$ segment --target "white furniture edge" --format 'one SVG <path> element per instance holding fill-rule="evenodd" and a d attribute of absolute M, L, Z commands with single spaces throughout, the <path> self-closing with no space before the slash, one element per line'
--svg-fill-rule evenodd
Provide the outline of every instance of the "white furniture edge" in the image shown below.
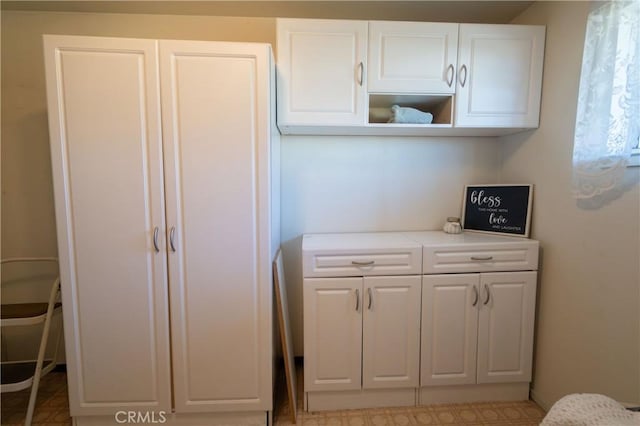
<path fill-rule="evenodd" d="M 430 137 L 446 136 L 457 137 L 492 137 L 509 135 L 538 128 L 504 128 L 482 127 L 453 127 L 449 124 L 433 124 L 429 125 L 373 123 L 356 126 L 329 126 L 289 124 L 280 122 L 278 127 L 283 135 L 323 135 L 346 136 L 397 136 Z"/>

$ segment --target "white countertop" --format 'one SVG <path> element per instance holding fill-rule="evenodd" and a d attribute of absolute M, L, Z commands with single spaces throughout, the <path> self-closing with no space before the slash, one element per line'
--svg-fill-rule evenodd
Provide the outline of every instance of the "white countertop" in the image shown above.
<path fill-rule="evenodd" d="M 416 241 L 425 246 L 430 246 L 456 244 L 463 244 L 468 245 L 479 244 L 496 243 L 524 245 L 540 245 L 537 240 L 512 236 L 489 234 L 465 231 L 459 234 L 448 234 L 442 231 L 412 231 L 400 233 L 409 238 Z"/>
<path fill-rule="evenodd" d="M 401 231 L 398 232 L 337 233 L 317 234 L 304 234 L 303 239 L 302 250 L 329 250 L 342 249 L 346 250 L 371 249 L 381 249 L 412 248 L 424 246 L 435 246 L 455 244 L 473 245 L 478 244 L 503 244 L 528 246 L 533 245 L 537 246 L 539 241 L 525 238 L 471 232 L 467 231 L 460 234 L 448 234 L 441 231 Z"/>

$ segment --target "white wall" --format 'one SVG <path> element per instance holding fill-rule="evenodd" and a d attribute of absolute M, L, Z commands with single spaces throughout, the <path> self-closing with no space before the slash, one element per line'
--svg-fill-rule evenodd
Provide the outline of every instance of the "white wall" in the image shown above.
<path fill-rule="evenodd" d="M 628 180 L 634 183 L 603 206 L 579 206 L 571 194 L 571 165 L 577 98 L 586 20 L 589 9 L 589 2 L 537 2 L 516 19 L 515 24 L 547 24 L 543 90 L 540 129 L 503 138 L 503 181 L 521 181 L 535 184 L 533 210 L 533 237 L 541 241 L 542 252 L 538 299 L 533 396 L 545 409 L 565 394 L 577 392 L 604 393 L 617 400 L 640 404 L 640 188 L 638 184 L 640 168 L 628 169 Z"/>
<path fill-rule="evenodd" d="M 302 299 L 301 240 L 302 233 L 383 231 L 440 229 L 448 216 L 460 216 L 463 185 L 470 183 L 494 183 L 498 177 L 500 161 L 499 144 L 492 138 L 431 138 L 284 136 L 282 140 L 282 237 L 288 294 L 296 355 L 302 355 Z"/>

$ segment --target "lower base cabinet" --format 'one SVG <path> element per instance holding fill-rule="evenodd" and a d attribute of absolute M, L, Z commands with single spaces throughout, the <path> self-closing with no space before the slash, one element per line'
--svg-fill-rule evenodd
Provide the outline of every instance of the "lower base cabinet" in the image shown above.
<path fill-rule="evenodd" d="M 514 272 L 468 274 L 424 275 L 422 301 L 422 333 L 421 386 L 524 382 L 530 382 L 533 343 L 536 271 Z"/>
<path fill-rule="evenodd" d="M 331 391 L 369 389 L 415 388 L 419 383 L 420 308 L 421 276 L 392 276 L 388 277 L 310 278 L 304 280 L 305 391 Z"/>
<path fill-rule="evenodd" d="M 312 411 L 371 407 L 423 405 L 441 403 L 528 399 L 531 378 L 537 270 L 538 242 L 519 238 L 472 234 L 450 235 L 441 232 L 430 231 L 411 233 L 349 234 L 304 235 L 303 242 L 304 302 L 305 408 Z M 406 275 L 393 275 L 394 270 L 411 271 Z M 423 274 L 414 274 L 417 267 Z"/>

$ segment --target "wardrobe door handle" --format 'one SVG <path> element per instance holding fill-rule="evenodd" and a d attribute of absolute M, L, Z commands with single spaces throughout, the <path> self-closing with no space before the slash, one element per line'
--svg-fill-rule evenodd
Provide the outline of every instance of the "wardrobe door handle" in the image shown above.
<path fill-rule="evenodd" d="M 454 68 L 453 64 L 451 64 L 447 67 L 446 72 L 446 79 L 448 87 L 451 87 L 454 79 Z"/>
<path fill-rule="evenodd" d="M 462 66 L 460 69 L 459 76 L 461 87 L 464 87 L 466 82 L 467 76 L 467 69 L 466 65 L 462 65 Z M 463 75 L 463 70 L 464 72 L 464 78 Z"/>
<path fill-rule="evenodd" d="M 355 310 L 358 311 L 359 311 L 360 302 L 360 298 L 359 289 L 355 289 L 356 301 L 356 305 Z"/>
<path fill-rule="evenodd" d="M 362 61 L 358 64 L 359 72 L 359 80 L 358 82 L 361 87 L 363 85 L 364 71 L 364 66 Z"/>
<path fill-rule="evenodd" d="M 153 243 L 155 251 L 159 253 L 158 236 L 159 232 L 159 228 L 156 226 L 154 229 L 153 239 Z"/>
<path fill-rule="evenodd" d="M 473 308 L 474 307 L 477 305 L 479 298 L 479 293 L 477 288 L 474 284 L 473 288 L 474 294 L 474 300 L 472 304 Z"/>
<path fill-rule="evenodd" d="M 373 298 L 372 292 L 371 288 L 368 288 L 368 309 L 371 310 Z"/>
<path fill-rule="evenodd" d="M 172 227 L 170 231 L 170 246 L 172 251 L 175 252 L 176 252 L 175 244 L 174 243 L 175 231 L 175 227 Z"/>
<path fill-rule="evenodd" d="M 486 292 L 486 296 L 485 300 L 483 304 L 486 305 L 489 303 L 490 299 L 490 289 L 488 285 L 486 283 L 484 286 Z"/>

